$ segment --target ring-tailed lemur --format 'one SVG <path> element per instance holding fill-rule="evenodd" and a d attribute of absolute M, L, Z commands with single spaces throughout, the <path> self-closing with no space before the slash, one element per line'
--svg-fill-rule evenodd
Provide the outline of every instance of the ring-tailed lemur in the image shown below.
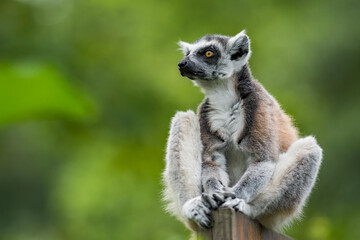
<path fill-rule="evenodd" d="M 185 56 L 178 64 L 181 75 L 190 78 L 202 89 L 206 96 L 199 108 L 197 117 L 192 111 L 178 112 L 172 120 L 167 147 L 166 166 L 163 176 L 165 187 L 164 197 L 169 202 L 168 210 L 185 222 L 188 227 L 194 230 L 199 226 L 207 228 L 211 227 L 210 211 L 219 207 L 231 207 L 257 220 L 269 228 L 282 226 L 298 216 L 316 180 L 322 157 L 322 150 L 312 136 L 298 139 L 298 133 L 291 120 L 282 110 L 276 100 L 252 76 L 247 63 L 251 53 L 249 37 L 243 31 L 233 37 L 218 35 L 206 35 L 192 44 L 183 42 L 179 44 Z"/>

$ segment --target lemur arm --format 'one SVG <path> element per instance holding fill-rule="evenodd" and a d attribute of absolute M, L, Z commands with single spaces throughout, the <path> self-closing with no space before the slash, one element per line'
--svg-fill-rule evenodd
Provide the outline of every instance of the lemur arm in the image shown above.
<path fill-rule="evenodd" d="M 253 161 L 248 167 L 244 174 L 240 179 L 231 189 L 235 194 L 237 198 L 245 200 L 246 203 L 248 203 L 255 199 L 268 185 L 273 174 L 275 169 L 275 163 L 270 160 L 263 160 L 261 161 Z"/>

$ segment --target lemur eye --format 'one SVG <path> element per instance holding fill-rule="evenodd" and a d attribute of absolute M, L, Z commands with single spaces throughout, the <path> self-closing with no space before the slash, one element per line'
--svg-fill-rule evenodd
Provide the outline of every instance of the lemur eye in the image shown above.
<path fill-rule="evenodd" d="M 214 53 L 211 51 L 207 51 L 205 54 L 206 57 L 211 57 Z"/>

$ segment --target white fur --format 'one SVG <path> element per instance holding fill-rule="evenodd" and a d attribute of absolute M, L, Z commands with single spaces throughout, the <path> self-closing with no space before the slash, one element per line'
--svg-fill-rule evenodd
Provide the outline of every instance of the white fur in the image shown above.
<path fill-rule="evenodd" d="M 212 130 L 215 132 L 219 132 L 226 140 L 232 140 L 236 145 L 236 138 L 238 137 L 244 126 L 244 112 L 240 101 L 234 89 L 235 85 L 232 79 L 225 79 L 218 82 L 213 82 L 219 86 L 212 86 L 209 88 L 204 87 L 204 91 L 209 100 L 212 110 L 209 114 L 210 121 Z"/>
<path fill-rule="evenodd" d="M 178 44 L 180 48 L 178 49 L 182 51 L 185 56 L 187 54 L 190 53 L 190 51 L 192 44 L 186 42 L 180 41 L 179 40 Z"/>

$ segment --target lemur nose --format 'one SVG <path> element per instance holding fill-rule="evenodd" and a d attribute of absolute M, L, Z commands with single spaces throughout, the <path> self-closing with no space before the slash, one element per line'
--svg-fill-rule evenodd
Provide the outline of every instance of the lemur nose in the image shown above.
<path fill-rule="evenodd" d="M 187 61 L 184 59 L 185 60 L 180 61 L 178 65 L 179 68 L 183 68 L 187 65 Z"/>

